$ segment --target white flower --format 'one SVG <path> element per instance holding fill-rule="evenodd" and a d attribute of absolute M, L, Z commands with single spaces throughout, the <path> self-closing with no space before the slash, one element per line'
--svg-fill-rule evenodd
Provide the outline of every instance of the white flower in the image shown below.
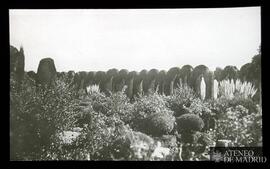
<path fill-rule="evenodd" d="M 70 131 L 64 131 L 60 133 L 59 136 L 59 137 L 63 144 L 72 144 L 73 141 L 74 143 L 74 140 L 82 133 Z"/>
<path fill-rule="evenodd" d="M 95 92 L 100 92 L 99 85 L 91 85 L 87 87 L 86 86 L 87 93 L 90 94 L 91 94 Z"/>
<path fill-rule="evenodd" d="M 161 144 L 158 140 L 157 145 L 157 146 L 151 156 L 153 158 L 163 158 L 169 155 L 170 154 L 170 150 L 169 148 L 161 147 Z"/>

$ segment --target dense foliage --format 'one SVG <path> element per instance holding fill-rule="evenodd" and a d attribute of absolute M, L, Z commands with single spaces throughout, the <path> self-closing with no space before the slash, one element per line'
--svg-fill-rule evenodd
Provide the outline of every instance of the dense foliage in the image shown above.
<path fill-rule="evenodd" d="M 74 110 L 76 103 L 74 99 L 75 94 L 71 88 L 61 81 L 57 81 L 53 87 L 35 85 L 35 83 L 26 75 L 24 80 L 20 85 L 20 90 L 18 90 L 16 82 L 11 74 L 10 84 L 11 88 L 10 95 L 10 107 L 11 111 L 10 122 L 11 146 L 11 158 L 14 159 L 26 159 L 24 158 L 36 159 L 38 155 L 42 154 L 42 151 L 54 142 L 53 138 L 57 131 L 67 130 L 72 127 L 76 120 L 74 117 L 76 113 Z"/>
<path fill-rule="evenodd" d="M 18 160 L 205 160 L 209 159 L 208 147 L 213 145 L 219 140 L 230 140 L 234 146 L 258 146 L 262 144 L 262 116 L 260 106 L 249 97 L 242 97 L 238 95 L 231 97 L 220 97 L 214 100 L 202 100 L 194 93 L 193 89 L 180 83 L 174 90 L 172 95 L 166 96 L 156 91 L 150 92 L 145 95 L 141 95 L 131 100 L 126 94 L 127 86 L 120 91 L 104 93 L 100 91 L 98 85 L 87 86 L 86 91 L 81 90 L 79 94 L 74 89 L 74 85 L 64 78 L 59 78 L 50 86 L 40 86 L 25 74 L 24 80 L 19 84 L 11 73 L 10 84 L 10 120 L 11 160 Z"/>

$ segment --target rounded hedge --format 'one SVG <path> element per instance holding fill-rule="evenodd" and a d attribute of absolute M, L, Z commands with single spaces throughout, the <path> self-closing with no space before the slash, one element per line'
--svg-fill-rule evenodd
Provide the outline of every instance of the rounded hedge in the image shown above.
<path fill-rule="evenodd" d="M 166 113 L 157 113 L 150 115 L 145 121 L 147 127 L 145 132 L 148 134 L 150 134 L 153 136 L 161 136 L 167 134 L 168 134 L 173 130 L 175 122 L 175 118 L 173 115 Z"/>
<path fill-rule="evenodd" d="M 203 121 L 199 116 L 194 114 L 189 113 L 187 114 L 182 115 L 176 119 L 177 127 L 178 132 L 181 133 L 193 133 L 195 131 L 201 131 L 204 126 L 204 122 Z"/>

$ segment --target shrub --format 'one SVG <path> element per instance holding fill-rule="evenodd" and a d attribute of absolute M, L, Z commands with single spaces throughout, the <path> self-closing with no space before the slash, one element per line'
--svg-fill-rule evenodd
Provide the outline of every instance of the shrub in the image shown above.
<path fill-rule="evenodd" d="M 214 146 L 213 143 L 215 142 L 213 142 L 208 134 L 199 132 L 196 132 L 192 134 L 182 134 L 182 142 L 184 143 L 182 147 L 182 152 L 181 156 L 184 160 L 195 161 L 201 160 L 205 160 L 209 161 L 210 159 L 209 155 L 207 155 L 209 152 L 209 146 Z"/>
<path fill-rule="evenodd" d="M 158 124 L 164 124 L 161 126 L 165 127 L 165 128 L 155 129 L 157 130 L 164 131 L 168 131 L 171 127 L 167 128 L 168 127 L 167 125 L 171 126 L 172 124 L 170 123 L 174 120 L 169 120 L 169 118 L 173 118 L 173 112 L 166 107 L 166 102 L 164 98 L 166 96 L 159 95 L 156 93 L 154 93 L 149 95 L 138 98 L 134 104 L 134 107 L 132 113 L 134 118 L 133 119 L 131 124 L 133 128 L 137 129 L 137 130 L 145 132 L 150 134 L 151 132 L 148 130 L 149 126 L 148 128 L 149 124 L 152 128 Z M 164 125 L 166 124 L 164 123 L 169 122 L 169 124 Z"/>
<path fill-rule="evenodd" d="M 137 98 L 136 102 L 134 104 L 134 112 L 135 114 L 140 112 L 144 112 L 147 115 L 153 114 L 158 112 L 162 112 L 162 110 L 168 110 L 167 106 L 166 105 L 166 101 L 164 100 L 164 96 L 160 95 L 155 92 L 156 93 L 154 93 L 150 95 L 146 95 L 139 98 Z"/>
<path fill-rule="evenodd" d="M 209 107 L 211 107 L 211 110 L 216 112 L 216 118 L 217 118 L 226 112 L 227 108 L 231 107 L 235 107 L 239 105 L 240 105 L 244 107 L 248 110 L 248 114 L 256 113 L 257 111 L 257 107 L 256 103 L 249 98 L 237 97 L 237 96 L 231 99 L 225 98 L 218 98 L 217 100 L 209 102 Z"/>
<path fill-rule="evenodd" d="M 128 123 L 132 120 L 133 116 L 132 114 L 133 106 L 130 102 L 127 96 L 124 92 L 124 88 L 123 90 L 112 94 L 111 96 L 107 98 L 107 102 L 105 103 L 108 108 L 109 111 L 107 113 L 108 115 L 112 115 L 112 114 L 116 115 L 116 117 L 120 119 L 126 123 Z"/>
<path fill-rule="evenodd" d="M 126 129 L 126 132 L 117 139 L 114 143 L 112 147 L 113 147 L 115 151 L 115 148 L 118 147 L 118 150 L 120 149 L 123 151 L 119 151 L 117 152 L 122 153 L 122 157 L 123 159 L 123 157 L 127 160 L 136 160 L 145 159 L 150 156 L 149 155 L 152 147 L 154 143 L 154 140 L 150 137 L 143 133 L 139 132 L 132 131 L 131 129 Z M 121 156 L 118 155 L 118 158 L 121 157 Z M 126 145 L 127 146 L 122 146 L 122 145 Z"/>
<path fill-rule="evenodd" d="M 177 128 L 180 134 L 181 133 L 192 133 L 196 131 L 200 131 L 204 126 L 204 123 L 202 119 L 197 115 L 189 113 L 190 114 L 185 114 L 177 118 L 176 119 L 177 124 Z"/>
<path fill-rule="evenodd" d="M 162 112 L 164 113 L 158 113 L 150 115 L 146 120 L 147 128 L 143 130 L 148 132 L 145 132 L 149 134 L 150 134 L 154 136 L 161 136 L 167 134 L 168 134 L 173 130 L 175 121 L 175 117 L 172 115 L 166 112 Z"/>
<path fill-rule="evenodd" d="M 103 151 L 115 141 L 119 134 L 117 131 L 118 126 L 124 125 L 122 121 L 114 117 L 108 117 L 101 113 L 96 112 L 92 111 L 89 113 L 91 117 L 89 123 L 83 127 L 82 131 L 80 131 L 80 135 L 76 138 L 76 141 L 71 144 L 67 145 L 62 142 L 57 136 L 53 145 L 52 143 L 47 152 L 47 156 L 51 159 L 58 160 L 108 160 L 110 156 L 110 151 Z M 45 156 L 42 158 L 47 159 L 48 157 Z"/>
<path fill-rule="evenodd" d="M 196 97 L 195 93 L 194 92 L 190 87 L 185 84 L 182 85 L 178 85 L 178 86 L 174 91 L 173 95 L 166 97 L 167 105 L 173 112 L 174 110 L 174 115 L 177 117 L 182 116 L 180 115 L 184 114 L 189 112 L 185 109 L 185 105 L 187 107 L 189 107 L 192 102 Z"/>
<path fill-rule="evenodd" d="M 216 139 L 228 139 L 232 141 L 235 146 L 257 146 L 262 136 L 262 118 L 261 113 L 259 109 L 255 112 L 251 114 L 248 113 L 248 109 L 240 105 L 239 105 L 235 107 L 230 107 L 226 109 L 226 113 L 225 113 L 218 119 L 216 123 L 217 125 L 215 131 L 214 131 L 216 135 Z"/>
<path fill-rule="evenodd" d="M 113 93 L 109 96 L 106 97 L 104 94 L 97 91 L 88 96 L 93 107 L 94 111 L 102 113 L 107 116 L 111 116 L 114 115 L 118 118 L 122 120 L 126 123 L 130 122 L 132 118 L 132 114 L 133 106 L 130 102 L 128 98 L 124 92 L 125 90 L 125 88 L 122 89 L 124 90 Z"/>
<path fill-rule="evenodd" d="M 197 98 L 195 99 L 193 99 L 188 108 L 191 113 L 201 116 L 204 114 L 211 114 L 211 110 L 209 104 L 208 106 L 207 102 L 204 102 Z"/>
<path fill-rule="evenodd" d="M 116 128 L 114 133 L 115 137 L 115 139 L 105 147 L 102 149 L 100 155 L 95 157 L 100 160 L 102 154 L 102 159 L 111 160 L 138 160 L 145 159 L 150 156 L 149 155 L 151 151 L 154 141 L 152 138 L 143 133 L 134 131 L 128 126 L 124 125 L 121 125 Z"/>
<path fill-rule="evenodd" d="M 106 95 L 98 90 L 95 90 L 95 92 L 91 92 L 93 93 L 87 95 L 85 99 L 85 100 L 89 100 L 89 101 L 91 104 L 95 112 L 99 112 L 104 114 L 108 111 L 108 107 L 107 109 L 105 102 L 106 104 L 107 99 Z"/>
<path fill-rule="evenodd" d="M 64 83 L 60 81 L 56 81 L 56 83 L 53 87 L 35 86 L 30 79 L 26 76 L 21 85 L 22 90 L 18 91 L 15 86 L 16 81 L 14 81 L 11 75 L 10 107 L 11 123 L 10 129 L 11 135 L 11 159 L 26 159 L 30 160 L 39 159 L 44 150 L 53 142 L 53 135 L 57 132 L 71 127 L 75 122 L 75 114 L 74 110 L 75 104 L 74 99 L 74 91 Z"/>

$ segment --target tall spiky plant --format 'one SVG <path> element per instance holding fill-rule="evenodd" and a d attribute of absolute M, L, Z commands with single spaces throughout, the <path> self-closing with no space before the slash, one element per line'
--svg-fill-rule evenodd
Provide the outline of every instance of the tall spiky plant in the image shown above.
<path fill-rule="evenodd" d="M 245 82 L 241 82 L 238 78 L 235 82 L 232 80 L 224 80 L 219 83 L 219 95 L 220 97 L 224 97 L 230 99 L 231 99 L 236 96 L 239 96 L 245 98 L 251 98 L 256 94 L 257 90 L 252 84 L 252 83 L 244 81 Z"/>
<path fill-rule="evenodd" d="M 87 93 L 91 95 L 93 93 L 98 92 L 99 93 L 100 92 L 99 85 L 93 84 L 95 85 L 88 85 L 90 86 L 86 87 Z"/>

